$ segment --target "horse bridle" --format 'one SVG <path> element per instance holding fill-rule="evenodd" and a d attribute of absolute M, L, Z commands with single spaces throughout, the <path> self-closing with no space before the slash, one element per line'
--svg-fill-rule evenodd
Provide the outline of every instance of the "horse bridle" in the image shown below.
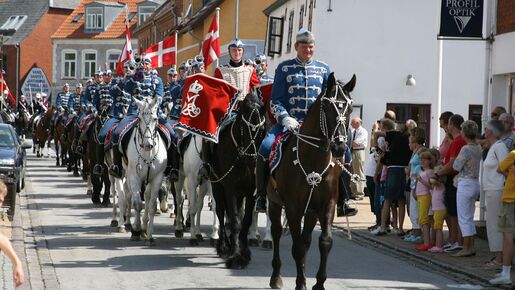
<path fill-rule="evenodd" d="M 243 122 L 240 126 L 240 136 L 242 140 L 244 136 L 244 131 L 248 132 L 250 140 L 249 144 L 245 146 L 245 144 L 238 144 L 234 136 L 233 130 L 235 122 L 232 123 L 230 132 L 232 140 L 238 152 L 238 156 L 242 156 L 256 158 L 258 153 L 258 148 L 260 144 L 257 144 L 256 140 L 261 132 L 260 128 L 261 129 L 265 123 L 265 118 L 260 115 L 258 108 L 253 108 L 251 112 L 248 121 L 242 112 L 241 116 L 240 116 Z M 252 123 L 251 120 L 255 113 L 259 121 L 257 124 Z M 249 149 L 251 151 L 249 154 Z M 243 129 L 246 128 L 246 130 Z"/>
<path fill-rule="evenodd" d="M 137 127 L 138 132 L 141 142 L 138 144 L 140 148 L 144 148 L 143 141 L 145 137 L 146 134 L 149 133 L 149 137 L 151 140 L 152 147 L 156 145 L 157 129 L 157 124 L 153 131 L 149 129 L 152 120 L 150 117 L 148 121 L 145 120 L 145 118 L 141 118 L 142 120 L 145 124 L 145 130 L 142 132 L 141 128 L 138 122 Z M 153 113 L 151 112 L 143 112 L 142 115 L 153 115 Z"/>

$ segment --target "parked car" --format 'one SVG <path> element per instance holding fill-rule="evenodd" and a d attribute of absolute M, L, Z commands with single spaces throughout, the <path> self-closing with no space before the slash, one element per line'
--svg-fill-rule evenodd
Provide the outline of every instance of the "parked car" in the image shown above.
<path fill-rule="evenodd" d="M 21 143 L 14 127 L 8 124 L 0 124 L 0 179 L 4 181 L 7 186 L 8 193 L 4 202 L 4 205 L 9 207 L 8 214 L 10 217 L 14 216 L 16 201 L 16 193 L 21 191 L 25 185 L 26 152 L 24 151 L 28 148 L 31 148 L 31 145 L 27 143 Z"/>

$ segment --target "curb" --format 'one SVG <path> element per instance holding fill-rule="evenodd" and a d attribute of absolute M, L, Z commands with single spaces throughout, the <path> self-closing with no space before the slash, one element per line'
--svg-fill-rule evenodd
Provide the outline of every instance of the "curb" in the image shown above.
<path fill-rule="evenodd" d="M 466 270 L 450 263 L 438 261 L 429 256 L 420 254 L 417 252 L 403 248 L 374 237 L 369 234 L 364 232 L 366 230 L 352 229 L 351 227 L 352 236 L 357 238 L 359 240 L 368 242 L 371 246 L 378 245 L 387 250 L 386 254 L 393 254 L 397 255 L 400 254 L 410 260 L 417 263 L 417 266 L 421 266 L 443 274 L 456 280 L 456 278 L 471 283 L 480 285 L 488 289 L 515 289 L 510 286 L 494 286 L 489 283 L 489 278 L 483 277 L 478 273 Z M 347 228 L 343 225 L 333 224 L 333 227 L 342 230 L 344 235 L 347 235 Z"/>

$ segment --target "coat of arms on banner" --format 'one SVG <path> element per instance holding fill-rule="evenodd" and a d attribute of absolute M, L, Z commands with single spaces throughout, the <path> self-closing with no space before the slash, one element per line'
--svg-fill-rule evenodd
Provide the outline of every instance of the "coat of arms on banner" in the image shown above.
<path fill-rule="evenodd" d="M 182 110 L 176 128 L 195 134 L 217 143 L 221 127 L 222 122 L 230 115 L 239 95 L 238 89 L 225 81 L 202 74 L 196 74 L 186 78 L 184 84 L 184 89 L 182 99 Z"/>

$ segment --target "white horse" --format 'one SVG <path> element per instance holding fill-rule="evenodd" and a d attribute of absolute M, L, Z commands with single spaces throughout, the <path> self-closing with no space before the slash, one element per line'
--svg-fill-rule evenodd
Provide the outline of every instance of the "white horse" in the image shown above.
<path fill-rule="evenodd" d="M 193 135 L 183 156 L 183 164 L 179 180 L 176 184 L 177 206 L 178 213 L 176 219 L 176 237 L 178 231 L 183 230 L 182 216 L 183 204 L 184 197 L 182 195 L 183 184 L 187 194 L 188 206 L 188 211 L 187 215 L 191 221 L 190 230 L 190 244 L 195 246 L 199 244 L 198 242 L 204 240 L 200 230 L 200 222 L 201 214 L 204 203 L 204 199 L 207 193 L 212 194 L 211 186 L 210 182 L 202 180 L 198 177 L 198 172 L 202 165 L 201 155 L 202 143 L 202 138 Z M 219 226 L 215 211 L 213 211 L 213 219 L 212 232 L 210 238 L 212 242 L 218 241 L 218 230 Z M 179 231 L 179 237 L 183 235 Z"/>
<path fill-rule="evenodd" d="M 110 226 L 117 229 L 117 231 L 121 233 L 125 233 L 130 227 L 130 214 L 131 208 L 130 197 L 125 177 L 121 178 L 114 177 L 113 175 L 109 174 L 109 178 L 111 185 L 110 189 L 111 191 L 111 196 L 113 199 L 112 205 L 113 209 L 112 214 L 112 218 Z M 106 152 L 105 157 L 105 163 L 108 169 L 113 162 L 113 148 Z"/>
<path fill-rule="evenodd" d="M 133 98 L 133 102 L 137 105 L 139 113 L 137 123 L 129 138 L 125 155 L 129 157 L 123 162 L 123 166 L 126 172 L 126 181 L 128 190 L 131 196 L 133 206 L 135 210 L 135 219 L 132 228 L 132 233 L 131 240 L 140 240 L 141 236 L 145 238 L 145 245 L 154 245 L 154 240 L 152 236 L 154 216 L 156 211 L 158 193 L 160 188 L 167 162 L 167 149 L 164 141 L 158 131 L 158 118 L 157 114 L 158 104 L 158 96 L 151 98 L 145 98 L 141 101 Z M 143 208 L 143 202 L 140 195 L 143 186 L 145 186 L 144 196 L 145 202 L 145 209 L 143 217 L 143 224 L 141 221 L 141 211 Z M 120 142 L 120 148 L 123 144 Z"/>

